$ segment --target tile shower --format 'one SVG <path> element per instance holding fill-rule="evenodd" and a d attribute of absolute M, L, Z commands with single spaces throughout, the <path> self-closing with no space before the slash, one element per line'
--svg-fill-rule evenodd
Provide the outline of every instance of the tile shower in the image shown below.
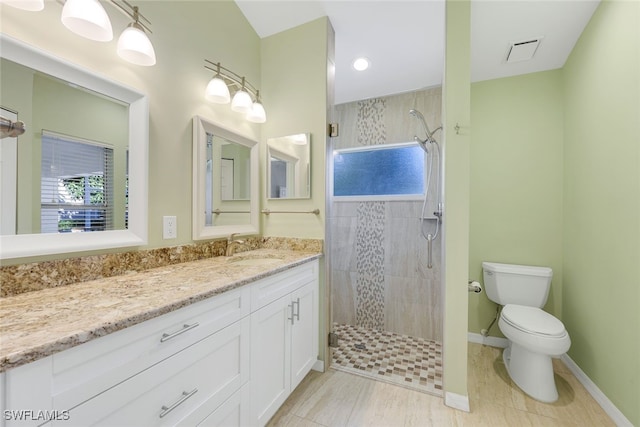
<path fill-rule="evenodd" d="M 339 337 L 339 347 L 332 350 L 332 367 L 379 379 L 434 394 L 442 394 L 442 367 L 441 348 L 442 336 L 441 241 L 440 236 L 433 244 L 433 269 L 427 269 L 427 243 L 420 231 L 421 200 L 371 200 L 363 201 L 337 200 L 332 198 L 329 212 L 330 224 L 330 259 L 333 329 Z M 334 150 L 372 145 L 412 142 L 415 134 L 423 136 L 419 122 L 407 113 L 413 108 L 420 110 L 432 128 L 440 126 L 441 88 L 435 88 L 410 93 L 338 105 L 335 111 L 341 134 L 332 140 Z M 434 177 L 430 189 L 434 195 L 436 185 Z M 427 212 L 433 212 L 435 202 L 431 202 Z M 432 225 L 424 224 L 425 230 Z M 442 140 L 439 133 L 435 139 Z"/>

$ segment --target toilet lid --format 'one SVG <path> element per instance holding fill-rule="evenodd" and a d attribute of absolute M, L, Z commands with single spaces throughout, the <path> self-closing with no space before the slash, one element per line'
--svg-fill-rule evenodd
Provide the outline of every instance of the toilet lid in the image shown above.
<path fill-rule="evenodd" d="M 562 322 L 550 314 L 545 312 L 539 308 L 509 304 L 502 309 L 501 317 L 512 326 L 525 332 L 548 336 L 563 336 L 566 332 Z"/>

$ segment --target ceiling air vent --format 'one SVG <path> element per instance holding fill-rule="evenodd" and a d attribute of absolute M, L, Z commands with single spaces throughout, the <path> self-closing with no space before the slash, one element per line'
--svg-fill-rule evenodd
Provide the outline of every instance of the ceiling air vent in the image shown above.
<path fill-rule="evenodd" d="M 523 61 L 532 59 L 540 43 L 542 38 L 538 38 L 532 39 L 526 41 L 514 42 L 511 43 L 507 52 L 506 61 L 508 63 Z"/>

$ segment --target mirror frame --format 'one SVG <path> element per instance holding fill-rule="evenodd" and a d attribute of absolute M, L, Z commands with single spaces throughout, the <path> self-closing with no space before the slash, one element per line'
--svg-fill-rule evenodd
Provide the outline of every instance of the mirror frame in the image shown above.
<path fill-rule="evenodd" d="M 84 233 L 0 235 L 0 259 L 8 259 L 126 247 L 145 245 L 148 241 L 148 228 L 147 224 L 148 208 L 148 151 L 149 129 L 149 101 L 146 95 L 136 90 L 106 78 L 94 72 L 71 63 L 4 34 L 0 34 L 0 44 L 2 48 L 2 57 L 41 72 L 75 84 L 129 104 L 129 163 L 136 167 L 129 167 L 129 184 L 128 229 Z"/>
<path fill-rule="evenodd" d="M 250 139 L 200 116 L 195 115 L 193 119 L 193 177 L 192 236 L 193 240 L 200 240 L 227 237 L 233 233 L 242 234 L 259 234 L 259 145 L 258 141 Z M 250 167 L 251 171 L 250 184 L 250 223 L 246 224 L 217 226 L 205 226 L 205 174 L 206 154 L 207 132 L 250 148 Z"/>
<path fill-rule="evenodd" d="M 306 200 L 311 199 L 311 132 L 302 132 L 306 137 L 307 141 L 306 143 L 309 157 L 309 161 L 307 165 L 307 170 L 303 172 L 306 174 L 306 183 L 308 194 L 303 197 L 295 197 L 273 198 L 271 196 L 271 161 L 272 151 L 282 153 L 270 144 L 270 140 L 275 139 L 280 139 L 289 137 L 300 134 L 296 134 L 269 138 L 267 139 L 266 170 L 266 196 L 269 201 L 276 200 Z"/>

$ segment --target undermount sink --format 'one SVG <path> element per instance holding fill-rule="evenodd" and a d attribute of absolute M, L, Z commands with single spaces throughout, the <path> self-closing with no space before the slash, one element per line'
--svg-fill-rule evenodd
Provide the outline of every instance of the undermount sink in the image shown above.
<path fill-rule="evenodd" d="M 268 265 L 277 263 L 282 260 L 275 258 L 239 258 L 235 259 L 231 258 L 227 261 L 235 265 L 253 266 Z"/>

